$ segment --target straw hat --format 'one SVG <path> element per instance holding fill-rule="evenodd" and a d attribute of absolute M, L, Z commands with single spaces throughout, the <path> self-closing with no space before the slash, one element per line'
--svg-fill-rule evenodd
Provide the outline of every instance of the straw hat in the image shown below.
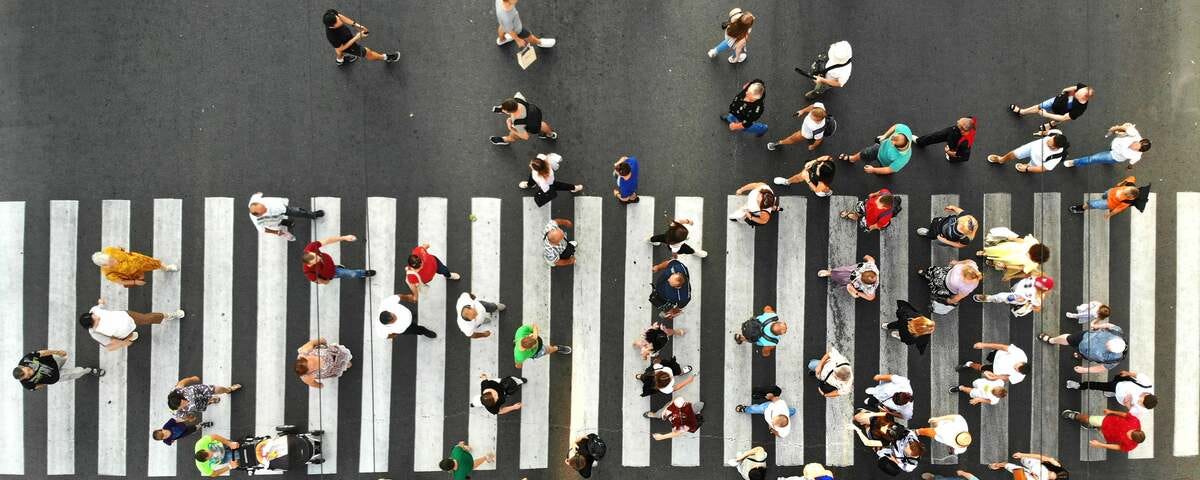
<path fill-rule="evenodd" d="M 827 53 L 829 66 L 844 63 L 852 58 L 852 50 L 848 41 L 840 41 L 831 45 Z"/>

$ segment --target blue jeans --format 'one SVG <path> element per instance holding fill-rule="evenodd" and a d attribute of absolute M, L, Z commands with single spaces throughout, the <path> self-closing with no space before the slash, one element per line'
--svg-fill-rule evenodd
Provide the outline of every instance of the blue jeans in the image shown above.
<path fill-rule="evenodd" d="M 754 134 L 758 136 L 761 136 L 767 132 L 768 128 L 767 124 L 756 121 L 743 129 L 743 132 Z M 743 123 L 731 114 L 726 114 L 724 117 L 727 123 Z"/>
<path fill-rule="evenodd" d="M 819 366 L 820 360 L 818 359 L 813 359 L 808 362 L 807 367 L 810 371 L 816 371 L 818 364 Z"/>
<path fill-rule="evenodd" d="M 771 402 L 767 401 L 759 404 L 747 406 L 743 413 L 754 415 L 755 414 L 763 414 Z M 794 407 L 789 407 L 789 417 L 795 415 L 797 411 Z"/>
<path fill-rule="evenodd" d="M 732 48 L 735 42 L 733 38 L 726 36 L 723 40 L 714 47 L 714 49 L 718 55 Z"/>
<path fill-rule="evenodd" d="M 356 279 L 365 278 L 366 271 L 362 269 L 350 269 L 339 266 L 335 267 L 335 277 L 341 279 Z"/>
<path fill-rule="evenodd" d="M 1107 199 L 1111 191 L 1111 190 L 1105 192 L 1101 198 L 1089 200 L 1086 203 L 1090 209 L 1103 210 L 1107 210 L 1108 206 Z"/>
<path fill-rule="evenodd" d="M 1106 150 L 1101 152 L 1086 156 L 1074 159 L 1074 166 L 1084 166 L 1092 164 L 1103 164 L 1108 165 L 1120 163 L 1113 156 L 1111 150 Z"/>
<path fill-rule="evenodd" d="M 443 264 L 439 258 L 434 257 L 437 262 L 437 273 L 442 275 L 446 277 L 450 277 L 451 272 L 448 267 Z"/>

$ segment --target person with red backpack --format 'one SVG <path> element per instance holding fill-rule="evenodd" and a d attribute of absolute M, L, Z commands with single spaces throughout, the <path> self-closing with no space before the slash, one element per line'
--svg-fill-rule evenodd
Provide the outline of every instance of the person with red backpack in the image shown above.
<path fill-rule="evenodd" d="M 871 194 L 865 199 L 859 202 L 853 211 L 840 211 L 840 218 L 852 221 L 857 221 L 864 231 L 882 230 L 888 227 L 892 219 L 902 211 L 901 198 L 894 195 L 888 189 L 884 188 Z"/>

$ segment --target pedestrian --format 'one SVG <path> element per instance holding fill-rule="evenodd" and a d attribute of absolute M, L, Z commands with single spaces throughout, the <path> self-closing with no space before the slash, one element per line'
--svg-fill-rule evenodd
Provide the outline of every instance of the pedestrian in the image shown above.
<path fill-rule="evenodd" d="M 770 186 L 763 182 L 752 182 L 740 187 L 734 195 L 746 195 L 746 205 L 730 213 L 729 219 L 734 222 L 741 220 L 753 227 L 764 225 L 770 221 L 772 214 L 781 210 L 778 203 L 778 199 Z"/>
<path fill-rule="evenodd" d="M 439 468 L 452 474 L 454 480 L 465 480 L 471 478 L 470 474 L 476 469 L 486 463 L 495 462 L 495 453 L 489 453 L 478 459 L 473 458 L 471 446 L 460 440 L 452 449 L 448 458 L 443 459 L 439 463 Z M 511 0 L 514 4 L 517 0 Z"/>
<path fill-rule="evenodd" d="M 632 156 L 622 156 L 614 165 L 613 176 L 616 184 L 613 193 L 619 203 L 624 204 L 638 203 L 640 199 L 636 193 L 638 185 L 638 174 L 639 166 L 637 158 Z"/>
<path fill-rule="evenodd" d="M 882 329 L 889 331 L 890 336 L 899 340 L 906 345 L 915 346 L 920 354 L 924 355 L 928 347 L 931 334 L 936 330 L 936 323 L 924 315 L 907 301 L 897 300 L 896 321 L 882 323 Z"/>
<path fill-rule="evenodd" d="M 806 163 L 801 171 L 789 177 L 776 177 L 772 180 L 774 184 L 783 186 L 797 184 L 803 182 L 818 197 L 828 197 L 833 195 L 832 182 L 836 168 L 831 156 L 824 155 Z"/>
<path fill-rule="evenodd" d="M 975 116 L 959 118 L 955 124 L 927 135 L 914 136 L 914 142 L 916 146 L 921 148 L 938 143 L 946 143 L 943 150 L 946 161 L 954 163 L 963 162 L 969 160 L 977 131 L 977 121 Z"/>
<path fill-rule="evenodd" d="M 978 378 L 973 381 L 970 387 L 961 385 L 949 388 L 950 393 L 962 393 L 967 394 L 970 398 L 969 405 L 977 405 L 985 403 L 992 405 L 997 405 L 1001 400 L 1007 396 L 1007 391 L 1004 380 L 990 380 L 986 378 Z"/>
<path fill-rule="evenodd" d="M 555 180 L 555 172 L 559 167 L 562 157 L 557 154 L 538 154 L 530 163 L 530 177 L 518 183 L 518 188 L 525 190 L 533 190 L 536 204 L 540 207 L 548 203 L 556 197 L 559 191 L 567 191 L 573 193 L 581 192 L 585 186 L 581 184 L 572 184 Z"/>
<path fill-rule="evenodd" d="M 1089 200 L 1081 204 L 1069 206 L 1069 212 L 1077 214 L 1082 214 L 1090 209 L 1101 210 L 1107 210 L 1104 216 L 1106 220 L 1126 210 L 1131 205 L 1136 203 L 1141 193 L 1134 176 L 1128 176 L 1113 187 L 1107 190 L 1100 198 Z"/>
<path fill-rule="evenodd" d="M 867 164 L 863 168 L 866 173 L 878 175 L 887 175 L 899 172 L 908 164 L 912 154 L 913 135 L 910 128 L 906 124 L 896 123 L 881 135 L 875 138 L 875 143 L 853 154 L 839 154 L 838 160 L 845 160 L 852 164 L 865 159 Z M 873 161 L 879 162 L 879 166 L 869 165 Z"/>
<path fill-rule="evenodd" d="M 522 368 L 524 362 L 551 354 L 569 355 L 572 351 L 570 346 L 564 345 L 547 345 L 539 335 L 539 330 L 536 324 L 523 324 L 516 330 L 514 338 L 514 361 L 517 369 Z"/>
<path fill-rule="evenodd" d="M 773 307 L 768 305 L 763 307 L 763 313 L 746 321 L 742 324 L 740 333 L 735 333 L 733 337 L 735 343 L 739 345 L 748 342 L 753 344 L 755 350 L 759 350 L 764 358 L 769 357 L 777 347 L 781 337 L 789 331 L 787 323 L 779 319 Z"/>
<path fill-rule="evenodd" d="M 1093 439 L 1089 441 L 1089 445 L 1094 448 L 1126 452 L 1131 451 L 1146 440 L 1146 436 L 1137 417 L 1127 412 L 1103 409 L 1103 415 L 1090 415 L 1071 410 L 1062 411 L 1062 417 L 1069 421 L 1074 421 L 1087 428 L 1100 430 L 1105 442 Z"/>
<path fill-rule="evenodd" d="M 401 295 L 402 300 L 414 303 L 418 302 L 421 288 L 431 283 L 436 275 L 441 275 L 451 281 L 461 280 L 461 275 L 452 271 L 436 256 L 430 253 L 431 246 L 428 242 L 417 246 L 411 251 L 406 263 L 405 272 L 405 281 L 409 288 L 411 294 Z"/>
<path fill-rule="evenodd" d="M 768 142 L 766 146 L 769 151 L 774 151 L 783 146 L 798 143 L 804 141 L 808 143 L 807 150 L 812 151 L 821 145 L 826 135 L 828 120 L 828 113 L 823 103 L 815 102 L 793 113 L 793 117 L 802 118 L 801 129 L 776 142 Z"/>
<path fill-rule="evenodd" d="M 959 371 L 972 370 L 981 373 L 983 377 L 989 380 L 1002 380 L 1014 385 L 1020 383 L 1025 379 L 1028 368 L 1028 358 L 1026 353 L 1014 344 L 1008 344 L 977 342 L 972 347 L 978 350 L 987 350 L 988 352 L 985 357 L 987 363 L 968 361 L 959 367 Z"/>
<path fill-rule="evenodd" d="M 947 266 L 933 266 L 918 270 L 917 274 L 927 281 L 934 312 L 944 314 L 949 312 L 978 287 L 983 277 L 976 262 L 969 259 L 962 260 L 951 260 Z"/>
<path fill-rule="evenodd" d="M 323 23 L 326 28 L 326 34 L 328 42 L 335 48 L 335 62 L 339 67 L 356 61 L 360 56 L 372 61 L 384 61 L 392 64 L 400 59 L 400 51 L 385 54 L 381 54 L 358 43 L 369 35 L 369 30 L 345 15 L 333 9 L 329 9 L 323 15 Z"/>
<path fill-rule="evenodd" d="M 480 373 L 480 403 L 486 410 L 495 415 L 503 415 L 522 409 L 522 402 L 507 404 L 510 397 L 518 394 L 522 385 L 529 381 L 523 377 L 513 376 L 505 377 L 497 381 L 488 377 L 487 373 Z"/>
<path fill-rule="evenodd" d="M 99 252 L 93 253 L 91 258 L 94 264 L 100 267 L 102 276 L 108 280 L 128 288 L 145 285 L 145 274 L 152 271 L 159 270 L 166 272 L 177 272 L 180 268 L 175 264 L 167 264 L 156 258 L 133 252 L 117 246 L 109 246 L 104 248 Z"/>
<path fill-rule="evenodd" d="M 927 227 L 920 227 L 916 229 L 917 235 L 924 238 L 938 241 L 948 246 L 956 248 L 964 248 L 975 238 L 979 224 L 978 220 L 973 216 L 965 213 L 963 209 L 955 205 L 948 205 L 943 209 L 951 215 L 933 218 Z"/>
<path fill-rule="evenodd" d="M 202 436 L 195 444 L 193 458 L 196 466 L 203 476 L 214 477 L 222 476 L 238 466 L 235 456 L 236 451 L 240 448 L 240 444 L 229 440 L 222 436 L 214 433 Z"/>
<path fill-rule="evenodd" d="M 892 219 L 902 211 L 900 196 L 894 196 L 889 189 L 884 188 L 870 194 L 866 199 L 859 201 L 853 211 L 840 211 L 839 216 L 844 219 L 857 222 L 862 229 L 866 232 L 877 230 L 881 231 L 889 226 Z"/>
<path fill-rule="evenodd" d="M 823 278 L 829 278 L 832 287 L 844 287 L 852 297 L 872 301 L 876 298 L 879 281 L 879 269 L 874 258 L 870 255 L 863 255 L 863 262 L 852 265 L 825 268 L 818 271 L 817 276 Z"/>
<path fill-rule="evenodd" d="M 1040 312 L 1045 297 L 1054 286 L 1053 278 L 1044 275 L 1025 277 L 1012 285 L 1011 291 L 992 294 L 976 294 L 972 297 L 976 302 L 985 303 L 1005 303 L 1010 305 L 1010 309 L 1013 315 L 1019 317 L 1025 316 L 1032 312 Z"/>
<path fill-rule="evenodd" d="M 1015 452 L 1012 456 L 1013 459 L 1018 460 L 1026 473 L 1033 472 L 1042 476 L 1027 476 L 1026 478 L 1030 480 L 1065 479 L 1069 478 L 1069 472 L 1063 468 L 1059 460 L 1045 455 L 1033 453 Z"/>
<path fill-rule="evenodd" d="M 814 462 L 805 465 L 802 471 L 803 475 L 803 480 L 834 480 L 833 473 L 822 465 Z"/>
<path fill-rule="evenodd" d="M 643 360 L 650 360 L 658 357 L 668 344 L 671 336 L 681 336 L 685 334 L 685 328 L 672 329 L 664 326 L 661 323 L 655 322 L 643 332 L 642 336 L 633 342 L 633 346 L 638 349 Z"/>
<path fill-rule="evenodd" d="M 1044 343 L 1061 346 L 1066 345 L 1074 347 L 1077 352 L 1075 356 L 1096 364 L 1086 368 L 1079 366 L 1074 367 L 1075 372 L 1082 374 L 1087 373 L 1098 373 L 1115 368 L 1127 353 L 1128 345 L 1123 336 L 1123 331 L 1120 327 L 1106 321 L 1095 321 L 1091 324 L 1090 329 L 1070 334 L 1063 334 L 1052 337 L 1043 331 L 1036 337 Z"/>
<path fill-rule="evenodd" d="M 945 476 L 927 472 L 921 473 L 921 480 L 979 480 L 978 477 L 964 470 L 956 470 L 954 476 Z"/>
<path fill-rule="evenodd" d="M 566 219 L 556 218 L 549 221 L 543 229 L 543 258 L 550 267 L 567 266 L 573 265 L 576 261 L 575 254 L 578 241 L 568 240 L 566 232 L 563 228 L 573 228 L 573 223 Z"/>
<path fill-rule="evenodd" d="M 1059 129 L 1050 129 L 1034 133 L 1038 138 L 1002 155 L 989 154 L 986 159 L 991 163 L 1002 165 L 1014 160 L 1023 160 L 1028 159 L 1028 163 L 1017 163 L 1014 167 L 1018 172 L 1029 173 L 1042 173 L 1050 171 L 1057 167 L 1065 156 L 1070 144 L 1066 136 Z"/>
<path fill-rule="evenodd" d="M 808 362 L 807 367 L 810 376 L 816 377 L 818 391 L 827 398 L 833 398 L 843 395 L 848 395 L 852 393 L 853 385 L 853 371 L 849 360 L 834 348 L 831 347 L 820 359 L 813 359 Z"/>
<path fill-rule="evenodd" d="M 1057 125 L 1080 117 L 1085 112 L 1090 101 L 1094 94 L 1094 88 L 1081 83 L 1061 89 L 1059 94 L 1038 104 L 1022 108 L 1015 104 L 1010 104 L 1008 108 L 1015 115 L 1019 117 L 1035 113 L 1044 118 L 1048 119 L 1047 123 L 1043 124 L 1043 128 L 1052 128 Z"/>
<path fill-rule="evenodd" d="M 102 369 L 96 368 L 88 368 L 76 366 L 66 367 L 68 359 L 68 353 L 63 350 L 44 349 L 31 352 L 22 357 L 12 372 L 14 379 L 18 380 L 24 388 L 30 391 L 42 390 L 48 386 L 60 382 L 72 381 L 87 375 L 103 376 L 106 372 Z"/>
<path fill-rule="evenodd" d="M 593 467 L 597 466 L 607 449 L 607 447 L 603 440 L 595 433 L 591 433 L 577 438 L 569 450 L 564 463 L 579 473 L 582 478 L 590 478 Z"/>
<path fill-rule="evenodd" d="M 1066 381 L 1066 388 L 1074 390 L 1097 390 L 1103 392 L 1105 396 L 1114 398 L 1132 414 L 1141 416 L 1157 406 L 1158 400 L 1154 392 L 1153 382 L 1148 375 L 1122 370 L 1110 380 L 1106 382 L 1087 381 L 1081 382 L 1070 379 Z"/>
<path fill-rule="evenodd" d="M 481 330 L 482 326 L 492 322 L 499 313 L 507 309 L 503 303 L 495 303 L 482 300 L 470 292 L 463 292 L 456 302 L 456 312 L 458 312 L 457 324 L 461 332 L 470 339 L 488 338 L 493 332 L 487 330 Z"/>
<path fill-rule="evenodd" d="M 406 295 L 394 294 L 383 299 L 381 306 L 381 311 L 378 317 L 382 326 L 376 331 L 377 335 L 385 339 L 394 339 L 401 335 L 421 335 L 427 338 L 437 338 L 437 334 L 423 326 L 419 325 L 414 321 L 412 311 L 401 302 Z"/>
<path fill-rule="evenodd" d="M 208 428 L 213 426 L 213 422 L 209 421 L 204 422 L 194 425 L 178 421 L 174 418 L 169 418 L 162 428 L 152 431 L 152 439 L 163 442 L 166 446 L 171 446 L 174 442 L 197 432 L 201 429 Z"/>
<path fill-rule="evenodd" d="M 652 273 L 663 272 L 655 282 L 650 297 L 650 301 L 653 307 L 659 310 L 659 317 L 669 321 L 680 314 L 692 298 L 690 276 L 687 267 L 680 261 L 672 258 L 652 266 Z"/>
<path fill-rule="evenodd" d="M 892 477 L 902 472 L 911 472 L 915 470 L 925 450 L 916 433 L 895 422 L 891 416 L 883 412 L 871 412 L 860 408 L 852 417 L 853 422 L 852 429 L 863 444 L 874 450 L 878 459 L 877 466 Z"/>
<path fill-rule="evenodd" d="M 102 299 L 98 299 L 97 304 L 88 311 L 80 316 L 78 320 L 81 327 L 87 329 L 89 334 L 108 351 L 114 351 L 130 346 L 139 336 L 136 327 L 143 325 L 155 325 L 160 324 L 165 320 L 178 320 L 184 317 L 185 311 L 179 310 L 169 313 L 143 313 L 130 310 L 125 311 L 104 309 L 106 302 Z"/>
<path fill-rule="evenodd" d="M 788 406 L 786 402 L 781 396 L 782 391 L 779 387 L 774 385 L 766 387 L 754 387 L 753 392 L 754 400 L 759 403 L 748 405 L 739 404 L 735 406 L 735 412 L 751 415 L 761 414 L 768 426 L 771 436 L 779 438 L 786 438 L 790 433 L 791 426 L 790 417 L 796 414 L 796 409 Z"/>
<path fill-rule="evenodd" d="M 1063 161 L 1063 166 L 1069 168 L 1098 164 L 1110 165 L 1128 162 L 1127 169 L 1131 169 L 1141 158 L 1142 154 L 1151 148 L 1151 140 L 1143 138 L 1137 130 L 1135 124 L 1127 123 L 1115 125 L 1109 128 L 1106 137 L 1115 134 L 1110 146 L 1110 150 L 1102 151 L 1091 155 Z"/>
<path fill-rule="evenodd" d="M 323 388 L 324 384 L 318 380 L 339 377 L 352 366 L 353 356 L 349 349 L 339 344 L 330 344 L 323 338 L 315 338 L 307 342 L 297 349 L 297 357 L 293 365 L 293 370 L 306 385 L 315 388 Z"/>
<path fill-rule="evenodd" d="M 911 420 L 913 415 L 913 392 L 911 382 L 908 378 L 900 375 L 885 373 L 873 375 L 873 380 L 878 382 L 876 386 L 867 388 L 866 392 L 868 396 L 863 402 L 868 406 L 883 411 L 896 418 L 906 420 Z"/>
<path fill-rule="evenodd" d="M 729 106 L 729 113 L 721 116 L 722 121 L 726 122 L 730 131 L 743 131 L 759 137 L 763 136 L 768 130 L 767 124 L 758 121 L 765 109 L 765 83 L 759 79 L 754 79 L 745 84 Z"/>
<path fill-rule="evenodd" d="M 304 273 L 309 281 L 321 285 L 328 284 L 334 279 L 360 279 L 375 276 L 375 270 L 361 269 L 350 269 L 335 263 L 331 256 L 321 250 L 321 247 L 342 242 L 355 242 L 358 238 L 354 235 L 341 235 L 318 241 L 310 242 L 305 248 L 301 257 Z"/>
<path fill-rule="evenodd" d="M 557 41 L 553 38 L 539 38 L 527 30 L 523 25 L 516 7 L 519 0 L 495 0 L 495 6 L 498 23 L 496 45 L 501 46 L 516 40 L 518 48 L 526 48 L 529 44 L 543 48 L 553 48 Z"/>
<path fill-rule="evenodd" d="M 929 427 L 915 429 L 915 433 L 919 436 L 929 438 L 949 447 L 956 456 L 964 453 L 973 441 L 966 419 L 960 415 L 952 414 L 937 417 L 933 417 L 928 420 Z"/>
<path fill-rule="evenodd" d="M 227 395 L 238 391 L 243 387 L 239 384 L 233 384 L 227 387 L 200 383 L 200 376 L 189 376 L 180 380 L 168 395 L 167 402 L 169 409 L 174 412 L 173 417 L 178 421 L 193 424 L 199 423 L 202 414 L 210 404 L 220 403 L 221 398 L 217 395 Z"/>
<path fill-rule="evenodd" d="M 840 41 L 830 45 L 825 55 L 825 61 L 811 72 L 810 76 L 814 83 L 814 87 L 803 95 L 811 102 L 831 88 L 840 88 L 845 86 L 852 73 L 852 49 L 850 43 L 846 41 Z"/>
<path fill-rule="evenodd" d="M 696 250 L 686 243 L 689 233 L 688 226 L 694 225 L 693 219 L 685 218 L 677 218 L 670 223 L 664 233 L 651 236 L 648 240 L 651 245 L 656 246 L 666 243 L 672 253 L 673 258 L 678 258 L 678 255 L 682 255 L 693 254 L 700 258 L 707 258 L 708 252 L 704 250 Z"/>
<path fill-rule="evenodd" d="M 634 379 L 642 383 L 641 397 L 647 397 L 660 393 L 662 394 L 671 395 L 687 386 L 694 381 L 696 377 L 693 366 L 681 366 L 674 356 L 666 359 L 661 359 L 646 368 L 644 372 L 636 374 Z M 683 381 L 676 381 L 677 377 L 688 376 Z"/>
<path fill-rule="evenodd" d="M 989 469 L 997 471 L 1005 470 L 1011 473 L 1014 480 L 1039 480 L 1047 478 L 1051 478 L 1048 470 L 1039 462 L 1033 459 L 1027 459 L 1018 464 L 1002 462 L 995 462 L 988 464 Z"/>
<path fill-rule="evenodd" d="M 323 210 L 309 211 L 301 207 L 290 207 L 288 199 L 277 197 L 265 197 L 262 192 L 255 192 L 249 201 L 248 208 L 250 219 L 260 234 L 276 235 L 289 241 L 294 241 L 295 237 L 291 231 L 294 226 L 293 216 L 313 220 L 323 217 L 325 213 Z"/>
<path fill-rule="evenodd" d="M 1111 313 L 1111 307 L 1098 301 L 1090 301 L 1090 302 L 1078 305 L 1073 313 L 1069 311 L 1064 314 L 1069 318 L 1075 319 L 1081 324 L 1096 320 L 1104 320 L 1108 318 Z"/>
<path fill-rule="evenodd" d="M 668 422 L 671 426 L 671 431 L 665 434 L 655 433 L 651 435 L 656 441 L 666 440 L 678 437 L 688 433 L 696 433 L 704 421 L 702 414 L 704 403 L 699 401 L 694 403 L 687 400 L 682 396 L 676 396 L 672 401 L 667 403 L 663 408 L 656 412 L 648 411 L 642 415 L 647 419 L 658 419 Z"/>
<path fill-rule="evenodd" d="M 765 480 L 768 467 L 766 460 L 768 455 L 765 449 L 760 446 L 756 446 L 748 450 L 738 453 L 737 456 L 726 461 L 726 465 L 735 467 L 743 480 Z"/>
<path fill-rule="evenodd" d="M 724 34 L 724 39 L 706 53 L 710 59 L 732 48 L 732 53 L 728 58 L 729 63 L 741 63 L 747 58 L 746 45 L 756 18 L 751 12 L 738 8 L 734 8 L 729 12 L 728 21 L 721 24 Z"/>
<path fill-rule="evenodd" d="M 984 242 L 984 248 L 976 252 L 976 256 L 985 257 L 985 262 L 997 270 L 1005 272 L 1003 280 L 1007 281 L 1019 277 L 1037 276 L 1041 273 L 1040 265 L 1050 260 L 1051 250 L 1031 234 L 1022 237 L 1006 227 L 997 227 L 989 230 Z"/>
<path fill-rule="evenodd" d="M 488 138 L 493 145 L 502 146 L 511 144 L 512 142 L 529 140 L 531 134 L 535 134 L 542 140 L 552 141 L 558 139 L 558 134 L 543 118 L 543 113 L 539 106 L 526 101 L 524 98 L 515 97 L 504 100 L 500 105 L 493 106 L 492 112 L 506 116 L 506 128 L 508 133 L 503 136 L 492 136 Z"/>

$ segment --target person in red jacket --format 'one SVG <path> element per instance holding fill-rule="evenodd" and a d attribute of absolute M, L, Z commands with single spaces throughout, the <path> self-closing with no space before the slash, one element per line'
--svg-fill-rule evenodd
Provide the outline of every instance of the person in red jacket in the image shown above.
<path fill-rule="evenodd" d="M 840 217 L 852 221 L 857 221 L 864 230 L 882 230 L 888 226 L 892 218 L 900 212 L 900 199 L 892 194 L 888 189 L 884 188 L 869 195 L 866 199 L 859 202 L 853 211 L 840 211 Z"/>
<path fill-rule="evenodd" d="M 1145 432 L 1141 430 L 1140 420 L 1135 416 L 1127 412 L 1104 409 L 1104 416 L 1088 415 L 1074 410 L 1063 410 L 1062 417 L 1067 420 L 1075 421 L 1088 428 L 1099 429 L 1106 442 L 1094 439 L 1090 440 L 1089 445 L 1094 448 L 1125 452 L 1131 451 L 1146 440 Z"/>
<path fill-rule="evenodd" d="M 407 260 L 405 279 L 412 294 L 401 295 L 402 300 L 414 303 L 418 302 L 420 287 L 429 284 L 434 278 L 435 274 L 440 274 L 450 280 L 458 280 L 462 277 L 457 273 L 450 271 L 439 258 L 429 252 L 430 244 L 424 243 L 414 248 Z"/>
<path fill-rule="evenodd" d="M 322 246 L 343 242 L 354 242 L 358 238 L 353 235 L 343 235 L 312 242 L 307 245 L 301 257 L 304 273 L 310 282 L 321 284 L 327 284 L 335 278 L 345 279 L 354 278 L 364 278 L 373 276 L 377 273 L 373 270 L 357 269 L 349 269 L 335 263 L 331 256 L 321 250 Z"/>

